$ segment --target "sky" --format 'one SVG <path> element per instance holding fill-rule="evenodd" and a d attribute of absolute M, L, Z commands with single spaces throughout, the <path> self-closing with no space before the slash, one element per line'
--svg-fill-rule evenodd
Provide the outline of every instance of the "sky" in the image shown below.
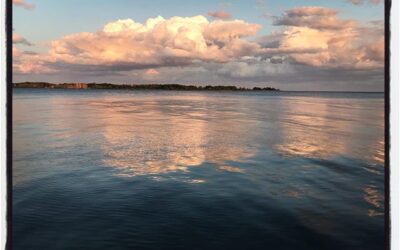
<path fill-rule="evenodd" d="M 245 87 L 270 86 L 285 90 L 384 91 L 384 4 L 382 0 L 285 0 L 281 1 L 263 0 L 228 0 L 224 1 L 200 0 L 84 0 L 13 0 L 13 81 L 82 82 L 109 82 L 118 84 L 171 83 L 203 85 L 233 85 Z"/>

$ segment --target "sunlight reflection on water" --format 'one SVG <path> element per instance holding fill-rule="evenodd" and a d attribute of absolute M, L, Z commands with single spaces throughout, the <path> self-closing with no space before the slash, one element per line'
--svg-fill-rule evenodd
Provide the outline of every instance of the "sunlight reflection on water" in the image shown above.
<path fill-rule="evenodd" d="M 302 226 L 310 240 L 327 236 L 338 244 L 376 246 L 383 239 L 379 235 L 372 239 L 369 235 L 383 231 L 384 123 L 383 99 L 381 94 L 353 94 L 325 93 L 315 94 L 271 93 L 259 94 L 220 92 L 175 92 L 147 91 L 125 92 L 119 91 L 15 90 L 13 106 L 13 150 L 15 201 L 16 214 L 25 221 L 16 223 L 16 232 L 21 234 L 26 227 L 40 224 L 31 210 L 24 211 L 21 204 L 28 201 L 44 199 L 62 200 L 76 198 L 77 207 L 88 200 L 95 204 L 108 199 L 97 195 L 115 192 L 102 213 L 116 211 L 129 222 L 126 226 L 132 230 L 130 223 L 136 224 L 139 219 L 128 216 L 130 206 L 144 199 L 153 200 L 157 193 L 150 191 L 162 184 L 166 193 L 173 195 L 160 210 L 188 214 L 196 210 L 199 222 L 211 215 L 206 208 L 215 201 L 226 202 L 215 206 L 234 216 L 227 221 L 241 224 L 240 218 L 254 219 L 251 229 L 268 232 L 275 228 L 277 233 L 259 239 L 281 242 L 279 238 L 281 227 L 289 226 L 285 231 L 299 249 L 309 249 L 309 246 L 299 247 L 296 232 L 289 233 L 294 226 L 290 222 L 282 223 L 288 217 L 297 227 Z M 71 197 L 54 194 L 56 188 L 71 192 Z M 117 229 L 118 235 L 102 235 L 112 240 L 125 233 Z M 264 221 L 273 213 L 280 222 Z M 139 228 L 135 232 L 143 237 L 150 236 Z M 45 207 L 50 214 L 57 214 L 53 207 Z M 88 231 L 95 230 L 97 225 L 87 224 Z M 111 228 L 115 227 L 112 220 L 103 222 Z M 75 217 L 86 221 L 80 211 Z M 44 189 L 35 189 L 39 182 Z M 180 191 L 179 185 L 189 185 Z M 94 211 L 87 210 L 89 218 Z"/>

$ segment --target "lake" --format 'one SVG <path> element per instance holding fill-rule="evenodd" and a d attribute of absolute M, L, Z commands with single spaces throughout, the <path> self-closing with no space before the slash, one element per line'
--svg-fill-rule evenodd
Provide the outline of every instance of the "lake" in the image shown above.
<path fill-rule="evenodd" d="M 280 92 L 142 91 L 97 90 L 13 89 L 13 249 L 241 249 L 302 249 L 363 250 L 384 249 L 384 95 L 379 93 Z"/>

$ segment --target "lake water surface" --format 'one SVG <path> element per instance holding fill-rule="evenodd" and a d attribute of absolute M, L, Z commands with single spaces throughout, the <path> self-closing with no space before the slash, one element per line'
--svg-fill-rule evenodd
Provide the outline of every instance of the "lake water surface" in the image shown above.
<path fill-rule="evenodd" d="M 273 249 L 304 249 L 361 250 L 384 249 L 384 99 L 381 93 L 226 92 L 83 90 L 14 89 L 13 96 L 13 249 Z"/>

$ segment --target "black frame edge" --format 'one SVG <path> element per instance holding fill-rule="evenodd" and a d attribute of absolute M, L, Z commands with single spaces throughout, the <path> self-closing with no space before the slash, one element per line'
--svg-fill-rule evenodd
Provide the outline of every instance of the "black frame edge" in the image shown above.
<path fill-rule="evenodd" d="M 6 105 L 6 176 L 7 180 L 6 189 L 7 200 L 6 211 L 6 221 L 7 225 L 6 236 L 6 250 L 12 250 L 12 165 L 12 29 L 12 0 L 6 0 L 5 18 L 6 32 Z M 385 219 L 384 233 L 385 239 L 385 250 L 391 250 L 391 243 L 390 188 L 390 17 L 392 4 L 391 0 L 385 0 L 384 4 L 385 38 L 385 63 L 384 76 L 385 118 L 385 131 L 384 135 L 385 147 L 385 195 Z"/>
<path fill-rule="evenodd" d="M 385 130 L 384 136 L 385 146 L 385 165 L 384 163 L 385 169 L 385 216 L 384 220 L 385 222 L 384 236 L 385 238 L 385 249 L 390 250 L 391 248 L 391 219 L 390 212 L 391 214 L 390 205 L 390 37 L 390 21 L 391 7 L 392 5 L 391 0 L 385 0 L 384 4 L 385 31 L 384 35 L 385 43 L 385 68 L 384 70 L 385 76 L 384 80 L 385 84 L 385 126 L 384 124 Z"/>
<path fill-rule="evenodd" d="M 7 166 L 6 170 L 7 182 L 7 195 L 6 218 L 7 227 L 6 242 L 6 250 L 12 250 L 12 184 L 12 28 L 12 0 L 6 0 L 6 14 L 5 12 L 6 20 L 5 24 L 6 26 L 6 64 L 7 62 L 6 69 L 6 93 L 6 114 L 7 118 L 6 133 L 6 142 Z"/>

